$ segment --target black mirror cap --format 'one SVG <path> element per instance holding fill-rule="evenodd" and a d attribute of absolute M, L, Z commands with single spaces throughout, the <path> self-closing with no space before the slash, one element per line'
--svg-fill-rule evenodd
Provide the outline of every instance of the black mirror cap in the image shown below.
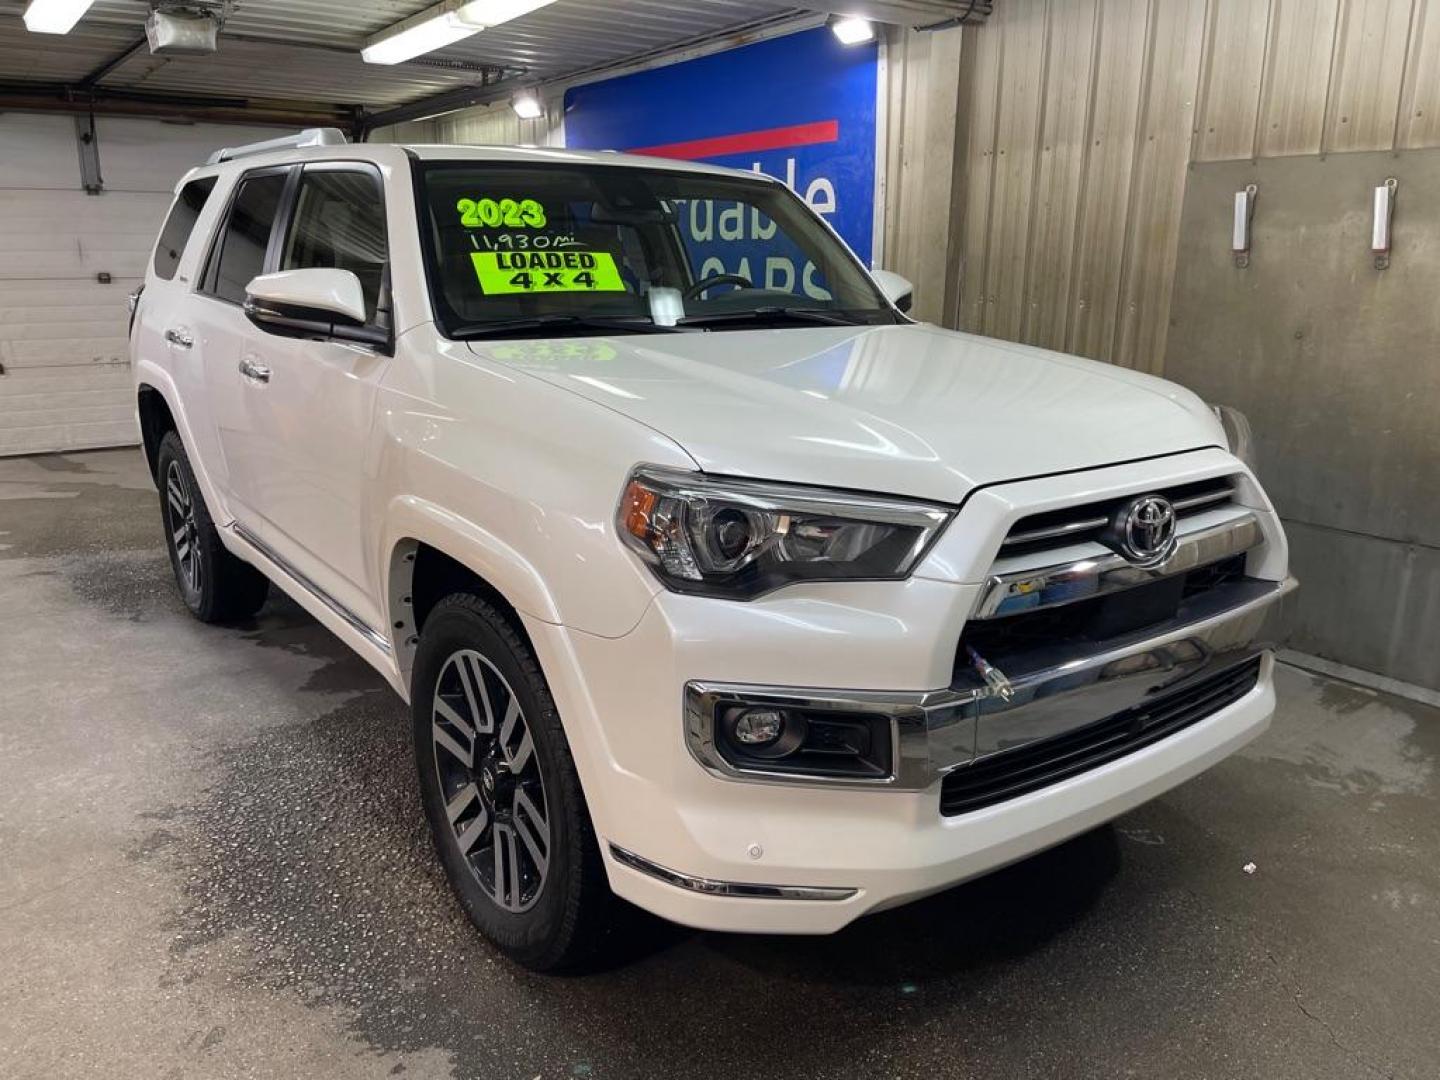
<path fill-rule="evenodd" d="M 344 316 L 322 309 L 260 302 L 248 296 L 242 306 L 242 310 L 251 323 L 263 331 L 281 336 L 323 340 L 338 340 L 370 345 L 388 353 L 393 349 L 393 343 L 389 331 L 378 327 L 366 325 Z"/>
<path fill-rule="evenodd" d="M 896 309 L 903 313 L 908 313 L 911 309 L 913 305 L 913 292 L 907 292 L 894 300 L 894 305 Z"/>

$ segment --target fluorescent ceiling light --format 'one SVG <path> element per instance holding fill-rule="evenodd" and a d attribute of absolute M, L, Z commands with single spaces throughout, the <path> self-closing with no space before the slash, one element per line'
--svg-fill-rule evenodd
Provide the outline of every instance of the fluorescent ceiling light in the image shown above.
<path fill-rule="evenodd" d="M 555 1 L 547 0 L 447 0 L 399 23 L 375 36 L 362 50 L 362 58 L 368 63 L 395 64 L 457 43 L 480 31 L 529 13 Z"/>
<path fill-rule="evenodd" d="M 376 39 L 362 49 L 362 57 L 365 62 L 376 64 L 395 64 L 456 43 L 473 35 L 479 29 L 460 22 L 452 11 L 436 17 L 428 18 L 387 36 Z"/>
<path fill-rule="evenodd" d="M 540 118 L 544 113 L 544 108 L 538 97 L 534 93 L 526 91 L 515 96 L 512 102 L 512 107 L 517 116 L 522 119 L 531 120 Z"/>
<path fill-rule="evenodd" d="M 873 24 L 867 19 L 856 16 L 834 17 L 830 22 L 830 28 L 839 41 L 845 45 L 856 45 L 872 40 L 875 35 Z"/>
<path fill-rule="evenodd" d="M 94 0 L 32 0 L 23 15 L 25 26 L 31 32 L 55 34 L 66 34 L 71 30 L 90 7 Z"/>
<path fill-rule="evenodd" d="M 460 21 L 477 29 L 483 29 L 495 26 L 530 13 L 554 2 L 554 0 L 470 0 L 459 7 L 455 13 Z"/>

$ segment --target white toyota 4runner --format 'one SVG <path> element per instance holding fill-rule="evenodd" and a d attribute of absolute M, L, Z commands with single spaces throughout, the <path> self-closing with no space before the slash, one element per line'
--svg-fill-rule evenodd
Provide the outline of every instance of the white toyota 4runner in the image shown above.
<path fill-rule="evenodd" d="M 139 416 L 179 590 L 206 622 L 250 617 L 274 582 L 375 667 L 410 704 L 424 810 L 449 880 L 474 923 L 506 952 L 537 970 L 577 963 L 604 934 L 616 895 L 676 922 L 721 931 L 820 933 L 983 873 L 1113 818 L 1210 766 L 1265 729 L 1274 706 L 1271 654 L 1254 641 L 1267 608 L 1292 587 L 1281 525 L 1246 462 L 1244 418 L 1138 372 L 911 322 L 904 279 L 865 268 L 822 220 L 781 183 L 763 176 L 673 161 L 545 149 L 353 145 L 326 131 L 219 153 L 183 178 L 131 317 Z"/>

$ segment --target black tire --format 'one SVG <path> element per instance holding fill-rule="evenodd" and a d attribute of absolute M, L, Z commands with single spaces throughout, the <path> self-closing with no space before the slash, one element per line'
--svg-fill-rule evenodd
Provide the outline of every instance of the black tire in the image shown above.
<path fill-rule="evenodd" d="M 412 687 L 413 736 L 423 804 L 433 840 L 450 885 L 473 924 L 508 956 L 531 970 L 545 972 L 583 967 L 595 960 L 611 926 L 614 905 L 574 763 L 556 708 L 532 649 L 498 608 L 473 594 L 457 593 L 442 599 L 426 618 L 417 652 Z"/>
<path fill-rule="evenodd" d="M 230 553 L 222 543 L 199 488 L 178 433 L 172 430 L 163 437 L 157 457 L 157 483 L 166 542 L 178 589 L 191 613 L 206 624 L 242 620 L 254 615 L 266 601 L 270 581 L 257 569 Z"/>

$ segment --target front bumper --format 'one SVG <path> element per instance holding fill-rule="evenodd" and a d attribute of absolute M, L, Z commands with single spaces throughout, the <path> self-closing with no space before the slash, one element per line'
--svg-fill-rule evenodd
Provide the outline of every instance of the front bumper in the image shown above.
<path fill-rule="evenodd" d="M 1115 818 L 1208 769 L 1265 731 L 1275 706 L 1271 657 L 1266 656 L 1256 688 L 1247 697 L 1163 742 L 1061 784 L 960 817 L 940 817 L 933 793 L 897 793 L 872 800 L 857 792 L 849 797 L 870 802 L 863 813 L 845 816 L 820 812 L 793 819 L 793 810 L 749 790 L 747 822 L 732 834 L 737 841 L 750 835 L 766 842 L 764 863 L 730 863 L 718 872 L 751 879 L 826 882 L 836 898 L 817 900 L 759 895 L 739 897 L 678 886 L 653 872 L 622 863 L 607 846 L 611 887 L 631 902 L 678 923 L 702 929 L 734 932 L 816 934 L 836 932 L 864 914 L 904 904 L 1013 863 Z"/>
<path fill-rule="evenodd" d="M 603 638 L 539 622 L 526 621 L 566 726 L 612 885 L 616 893 L 668 919 L 705 929 L 825 934 L 866 913 L 932 893 L 1033 853 L 1117 816 L 1197 774 L 1263 731 L 1274 708 L 1272 659 L 1254 640 L 1268 607 L 1294 586 L 1283 578 L 1283 538 L 1267 507 L 1255 507 L 1267 543 L 1252 553 L 1250 574 L 1216 611 L 1192 605 L 1176 621 L 1092 655 L 1040 654 L 1031 668 L 1006 669 L 1015 693 L 1007 703 L 954 675 L 956 644 L 985 587 L 963 567 L 968 553 L 958 548 L 936 554 L 955 574 L 918 575 L 903 583 L 828 583 L 791 587 L 755 603 L 740 603 L 661 592 L 637 626 L 623 637 Z M 1253 688 L 1192 724 L 1119 758 L 994 805 L 947 817 L 940 807 L 944 778 L 1019 741 L 1047 738 L 1258 655 L 1261 664 Z M 895 716 L 895 774 L 879 783 L 817 783 L 735 773 L 713 749 L 713 702 L 725 694 L 782 703 L 799 698 L 873 707 Z M 952 537 L 993 551 L 1008 521 L 997 510 L 990 536 Z M 1133 468 L 1115 482 L 1135 484 Z M 975 517 L 988 507 L 976 497 Z"/>
<path fill-rule="evenodd" d="M 699 764 L 714 775 L 728 779 L 771 782 L 862 785 L 909 791 L 926 791 L 948 773 L 986 755 L 1062 733 L 1075 727 L 1078 718 L 1094 720 L 1120 713 L 1183 684 L 1235 666 L 1263 650 L 1253 643 L 1271 605 L 1296 587 L 1294 578 L 1279 582 L 1245 580 L 1185 607 L 1169 624 L 1148 628 L 1143 636 L 1114 643 L 1100 652 L 1057 649 L 1041 657 L 1029 670 L 1007 668 L 1011 697 L 1003 700 L 978 680 L 934 692 L 902 693 L 797 690 L 741 684 L 689 682 L 685 689 L 685 729 L 687 746 Z M 717 749 L 716 715 L 727 705 L 858 714 L 877 713 L 891 718 L 895 768 L 888 778 L 809 780 L 769 773 L 762 768 L 737 768 Z"/>

